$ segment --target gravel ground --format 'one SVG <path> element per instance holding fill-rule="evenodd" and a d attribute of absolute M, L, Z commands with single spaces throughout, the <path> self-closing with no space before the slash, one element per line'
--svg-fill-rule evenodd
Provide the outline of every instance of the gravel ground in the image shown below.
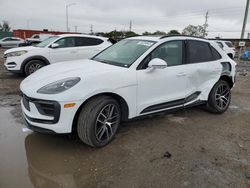
<path fill-rule="evenodd" d="M 164 114 L 145 118 L 123 124 L 115 140 L 105 148 L 99 149 L 93 149 L 86 146 L 77 139 L 71 139 L 67 136 L 49 135 L 34 133 L 26 129 L 21 118 L 19 90 L 19 85 L 23 77 L 9 73 L 3 69 L 3 59 L 0 59 L 0 117 L 1 121 L 0 128 L 0 187 L 27 187 L 85 187 L 184 187 L 196 188 L 215 187 L 250 188 L 250 62 L 241 62 L 238 66 L 237 83 L 232 93 L 232 103 L 228 111 L 221 115 L 210 114 L 198 108 L 188 109 L 171 114 Z M 3 50 L 0 50 L 0 57 L 2 57 Z"/>

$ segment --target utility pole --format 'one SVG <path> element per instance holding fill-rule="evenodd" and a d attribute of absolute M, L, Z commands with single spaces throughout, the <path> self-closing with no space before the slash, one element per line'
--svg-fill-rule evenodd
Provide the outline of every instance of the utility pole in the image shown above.
<path fill-rule="evenodd" d="M 91 23 L 90 30 L 90 34 L 93 34 L 93 25 Z"/>
<path fill-rule="evenodd" d="M 249 0 L 247 0 L 245 12 L 243 24 L 242 29 L 241 35 L 241 39 L 243 39 L 245 35 L 245 30 L 248 16 L 249 6 Z"/>
<path fill-rule="evenodd" d="M 129 30 L 131 33 L 132 29 L 132 20 L 130 20 Z"/>
<path fill-rule="evenodd" d="M 208 11 L 206 12 L 205 21 L 203 35 L 203 37 L 206 37 L 208 25 L 208 20 L 209 16 L 208 18 L 209 12 Z"/>
<path fill-rule="evenodd" d="M 78 26 L 77 25 L 73 27 L 75 27 L 75 31 L 77 34 L 77 30 Z"/>
<path fill-rule="evenodd" d="M 68 19 L 68 8 L 71 6 L 76 5 L 76 3 L 70 3 L 72 4 L 67 4 L 66 7 L 66 31 L 69 32 L 69 28 Z"/>

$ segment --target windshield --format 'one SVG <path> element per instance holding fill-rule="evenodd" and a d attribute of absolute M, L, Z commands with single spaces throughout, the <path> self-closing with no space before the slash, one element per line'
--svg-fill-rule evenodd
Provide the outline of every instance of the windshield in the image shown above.
<path fill-rule="evenodd" d="M 232 42 L 225 42 L 228 47 L 230 48 L 234 48 L 234 44 L 233 46 Z"/>
<path fill-rule="evenodd" d="M 36 45 L 34 46 L 39 47 L 45 47 L 58 38 L 60 38 L 58 36 L 55 36 L 51 37 L 45 40 L 40 43 L 39 43 Z"/>
<path fill-rule="evenodd" d="M 124 67 L 128 67 L 132 64 L 143 54 L 156 42 L 141 40 L 134 39 L 130 39 L 126 40 L 126 39 L 115 44 L 102 52 L 93 58 L 95 60 L 101 62 L 110 64 Z"/>

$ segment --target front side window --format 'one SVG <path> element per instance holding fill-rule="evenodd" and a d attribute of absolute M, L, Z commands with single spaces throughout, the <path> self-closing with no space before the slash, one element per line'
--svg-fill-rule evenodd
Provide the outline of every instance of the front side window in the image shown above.
<path fill-rule="evenodd" d="M 93 58 L 93 60 L 94 60 L 105 63 L 124 67 L 128 67 L 133 64 L 136 60 L 148 50 L 155 42 L 151 41 L 142 40 L 134 39 L 125 39 L 121 41 L 108 48 Z"/>
<path fill-rule="evenodd" d="M 214 59 L 210 47 L 209 43 L 200 41 L 197 41 L 193 40 L 188 42 L 188 47 L 187 51 L 188 55 L 188 62 L 191 63 L 198 63 L 212 61 Z"/>
<path fill-rule="evenodd" d="M 60 39 L 54 43 L 60 44 L 59 45 L 58 49 L 59 48 L 64 48 L 75 47 L 76 46 L 75 42 L 75 38 L 73 37 L 68 37 Z"/>
<path fill-rule="evenodd" d="M 4 41 L 11 41 L 11 38 L 6 38 L 4 39 L 2 40 Z"/>
<path fill-rule="evenodd" d="M 183 61 L 182 59 L 183 57 L 183 42 L 181 41 L 171 41 L 173 42 L 168 42 L 162 45 L 152 52 L 151 59 L 158 58 L 159 58 L 167 62 L 168 66 L 170 66 L 181 65 Z"/>

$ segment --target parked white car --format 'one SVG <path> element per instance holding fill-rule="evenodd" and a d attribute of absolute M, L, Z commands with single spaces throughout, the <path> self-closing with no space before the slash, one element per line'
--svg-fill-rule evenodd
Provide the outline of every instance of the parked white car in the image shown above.
<path fill-rule="evenodd" d="M 76 131 L 83 142 L 94 147 L 101 147 L 109 143 L 117 132 L 120 122 L 147 115 L 165 111 L 170 111 L 203 104 L 209 110 L 215 113 L 223 113 L 228 109 L 231 98 L 231 89 L 234 85 L 235 79 L 235 62 L 214 42 L 198 38 L 182 36 L 171 37 L 135 37 L 123 40 L 108 48 L 89 60 L 81 60 L 62 63 L 48 66 L 27 77 L 20 85 L 23 96 L 21 102 L 22 111 L 26 123 L 29 128 L 39 132 L 70 133 Z"/>
<path fill-rule="evenodd" d="M 235 48 L 232 42 L 230 41 L 216 40 L 217 44 L 227 53 L 230 58 L 234 59 L 235 55 Z"/>
<path fill-rule="evenodd" d="M 6 38 L 2 38 L 0 41 L 0 47 L 11 48 L 20 46 L 18 45 L 25 42 L 24 41 L 24 40 L 20 38 L 16 37 L 4 37 Z"/>
<path fill-rule="evenodd" d="M 31 38 L 27 38 L 26 41 L 33 43 L 34 42 L 38 42 L 38 43 L 43 41 L 53 36 L 56 36 L 52 34 L 33 34 Z"/>
<path fill-rule="evenodd" d="M 65 34 L 63 35 L 53 36 L 34 46 L 22 47 L 11 49 L 4 52 L 5 63 L 5 67 L 11 72 L 16 73 L 24 73 L 27 75 L 29 75 L 46 65 L 64 61 L 69 61 L 74 60 L 91 58 L 93 56 L 113 44 L 107 38 L 89 35 L 73 34 Z"/>

